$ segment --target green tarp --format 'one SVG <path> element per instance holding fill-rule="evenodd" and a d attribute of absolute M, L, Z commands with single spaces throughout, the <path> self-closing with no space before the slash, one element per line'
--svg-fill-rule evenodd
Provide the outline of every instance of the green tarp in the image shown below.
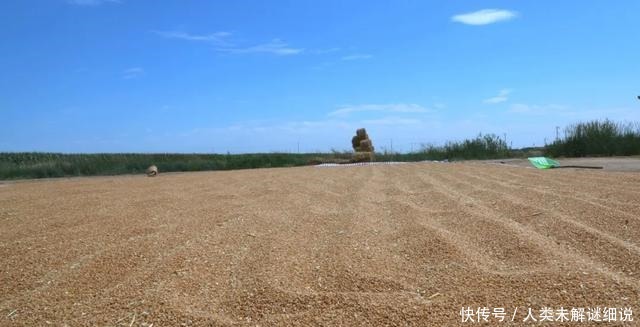
<path fill-rule="evenodd" d="M 560 166 L 559 162 L 556 161 L 552 159 L 544 157 L 531 157 L 527 159 L 530 161 L 532 165 L 539 169 L 546 169 L 558 167 Z"/>

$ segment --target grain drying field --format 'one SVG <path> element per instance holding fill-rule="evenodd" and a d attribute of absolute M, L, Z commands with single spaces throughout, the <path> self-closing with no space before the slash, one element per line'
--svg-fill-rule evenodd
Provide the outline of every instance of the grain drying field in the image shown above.
<path fill-rule="evenodd" d="M 510 315 L 517 309 L 515 326 L 521 324 L 527 308 L 632 307 L 636 324 L 640 305 L 640 176 L 636 173 L 563 169 L 546 171 L 500 165 L 419 163 L 393 166 L 319 167 L 166 174 L 153 178 L 138 176 L 100 177 L 0 183 L 0 326 L 70 325 L 128 326 L 277 325 L 413 325 L 428 326 L 461 324 L 461 307 L 505 308 Z"/>

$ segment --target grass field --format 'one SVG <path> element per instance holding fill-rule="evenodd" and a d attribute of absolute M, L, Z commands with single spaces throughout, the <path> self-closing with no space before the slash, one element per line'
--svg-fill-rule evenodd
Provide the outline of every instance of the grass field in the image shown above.
<path fill-rule="evenodd" d="M 237 154 L 131 154 L 124 153 L 80 154 L 45 153 L 38 152 L 28 153 L 0 153 L 0 180 L 17 179 L 128 174 L 142 174 L 149 165 L 156 165 L 162 173 L 167 172 L 246 169 L 256 168 L 291 167 L 317 164 L 322 162 L 345 161 L 352 159 L 352 152 L 341 152 L 335 151 L 330 153 L 271 153 Z M 449 142 L 442 147 L 426 146 L 423 150 L 411 153 L 380 153 L 376 155 L 377 161 L 400 161 L 404 162 L 430 160 L 490 159 L 521 156 L 523 152 L 519 150 L 509 150 L 504 142 L 495 135 L 480 135 L 474 139 L 457 142 Z"/>
<path fill-rule="evenodd" d="M 153 164 L 157 165 L 160 172 L 222 170 L 297 166 L 306 165 L 320 154 L 299 154 L 277 153 L 229 155 L 218 154 L 86 154 L 36 153 L 0 153 L 0 179 L 38 178 L 76 176 L 110 175 L 127 174 L 142 174 L 147 167 Z"/>
<path fill-rule="evenodd" d="M 545 150 L 546 154 L 552 156 L 578 157 L 593 156 L 621 156 L 640 155 L 640 123 L 624 122 L 617 122 L 606 119 L 579 123 L 574 124 L 565 128 L 564 136 L 550 144 L 546 145 Z"/>
<path fill-rule="evenodd" d="M 92 154 L 30 153 L 0 153 L 0 180 L 58 177 L 133 174 L 142 174 L 149 165 L 156 165 L 161 172 L 224 170 L 302 166 L 338 160 L 346 161 L 352 158 L 352 153 L 335 151 L 331 153 L 266 153 L 244 154 L 138 154 L 116 153 Z M 578 123 L 567 127 L 564 136 L 541 148 L 512 149 L 508 147 L 505 140 L 493 134 L 479 135 L 475 138 L 458 141 L 451 141 L 439 146 L 424 144 L 420 150 L 409 153 L 384 152 L 376 154 L 376 161 L 390 161 L 413 162 L 428 160 L 446 160 L 450 161 L 498 159 L 546 155 L 554 157 L 619 156 L 640 155 L 640 124 L 616 122 L 609 120 Z"/>
<path fill-rule="evenodd" d="M 510 318 L 516 307 L 515 325 L 521 325 L 528 309 L 597 307 L 640 308 L 640 175 L 636 173 L 571 170 L 543 171 L 503 165 L 460 163 L 423 163 L 387 166 L 299 168 L 165 174 L 155 178 L 132 175 L 0 183 L 0 325 L 21 326 L 51 325 L 146 326 L 291 326 L 374 326 L 389 325 L 448 326 L 460 324 L 461 307 L 506 308 Z"/>

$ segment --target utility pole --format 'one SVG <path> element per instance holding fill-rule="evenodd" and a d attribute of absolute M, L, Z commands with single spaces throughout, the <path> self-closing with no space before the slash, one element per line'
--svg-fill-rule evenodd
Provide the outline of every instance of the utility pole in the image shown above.
<path fill-rule="evenodd" d="M 559 128 L 561 127 L 557 126 L 556 127 L 556 141 L 559 140 Z"/>

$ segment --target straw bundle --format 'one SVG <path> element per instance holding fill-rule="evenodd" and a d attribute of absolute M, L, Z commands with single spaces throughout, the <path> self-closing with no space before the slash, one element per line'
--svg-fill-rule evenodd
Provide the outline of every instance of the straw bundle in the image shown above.
<path fill-rule="evenodd" d="M 367 139 L 368 139 L 368 136 L 365 128 L 361 128 L 356 130 L 356 135 L 360 140 Z"/>
<path fill-rule="evenodd" d="M 352 139 L 352 146 L 355 152 L 353 156 L 353 161 L 357 162 L 374 161 L 374 148 L 372 142 L 369 138 L 365 128 L 361 128 L 356 130 L 356 135 Z"/>
<path fill-rule="evenodd" d="M 360 141 L 359 137 L 356 135 L 357 136 L 353 136 L 352 141 L 352 146 L 355 151 L 359 146 L 360 142 Z"/>
<path fill-rule="evenodd" d="M 373 152 L 356 152 L 353 154 L 353 158 L 352 161 L 355 162 L 369 162 L 373 161 L 375 157 Z"/>
<path fill-rule="evenodd" d="M 359 150 L 363 152 L 371 152 L 373 151 L 373 147 L 371 141 L 372 140 L 367 139 L 360 141 L 360 145 Z"/>
<path fill-rule="evenodd" d="M 365 129 L 361 128 L 356 131 L 356 135 L 352 138 L 352 147 L 353 147 L 355 151 L 366 152 L 373 152 L 374 150 L 373 145 Z"/>
<path fill-rule="evenodd" d="M 158 172 L 158 168 L 154 165 L 150 165 L 146 170 L 146 174 L 148 177 L 152 177 L 157 176 Z"/>

